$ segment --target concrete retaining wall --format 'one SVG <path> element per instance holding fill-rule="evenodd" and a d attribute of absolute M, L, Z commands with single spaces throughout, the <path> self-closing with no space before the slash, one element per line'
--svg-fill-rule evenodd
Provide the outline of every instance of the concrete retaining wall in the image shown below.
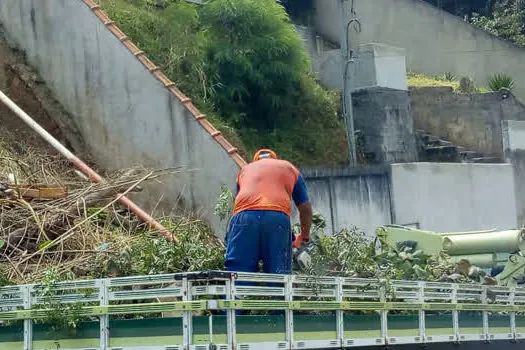
<path fill-rule="evenodd" d="M 352 99 L 354 116 L 355 130 L 359 130 L 364 140 L 362 150 L 367 158 L 368 164 L 386 164 L 418 161 L 418 156 L 414 131 L 414 123 L 410 109 L 410 102 L 408 92 L 403 90 L 398 90 L 379 87 L 357 90 L 352 93 Z"/>
<path fill-rule="evenodd" d="M 314 211 L 322 214 L 327 219 L 327 232 L 336 232 L 346 227 L 356 226 L 368 235 L 373 236 L 377 226 L 387 223 L 391 223 L 391 216 L 388 168 L 383 167 L 363 170 L 339 169 L 302 169 L 303 174 L 306 180 Z M 294 213 L 294 221 L 298 222 L 298 214 Z"/>
<path fill-rule="evenodd" d="M 477 94 L 458 94 L 453 92 L 451 88 L 440 88 L 431 87 L 427 88 L 410 88 L 412 114 L 415 128 L 424 130 L 432 134 L 450 141 L 455 144 L 477 152 L 491 154 L 503 158 L 503 151 L 501 125 L 502 120 L 525 120 L 525 107 L 511 94 L 504 92 Z"/>
<path fill-rule="evenodd" d="M 321 213 L 327 220 L 327 232 L 336 232 L 345 227 L 356 226 L 368 235 L 373 237 L 376 227 L 386 224 L 395 224 L 411 226 L 441 232 L 517 228 L 516 198 L 512 164 L 467 164 L 403 163 L 386 167 L 363 169 L 333 169 L 303 170 L 315 212 Z M 294 222 L 298 222 L 297 213 L 294 213 Z M 525 137 L 525 124 L 522 131 Z"/>
<path fill-rule="evenodd" d="M 392 193 L 395 223 L 401 223 L 405 222 L 416 223 L 423 229 L 448 232 L 489 229 L 507 229 L 517 227 L 517 214 L 515 200 L 515 190 L 512 165 L 506 164 L 450 164 L 428 163 L 392 164 Z"/>
<path fill-rule="evenodd" d="M 512 164 L 514 168 L 514 175 L 516 187 L 516 202 L 518 218 L 518 224 L 521 226 L 525 225 L 525 121 L 503 121 L 502 124 L 504 149 L 506 161 Z"/>
<path fill-rule="evenodd" d="M 55 0 L 51 1 L 15 0 L 1 0 L 0 5 L 0 20 L 10 43 L 26 53 L 29 64 L 35 67 L 56 98 L 73 117 L 91 154 L 99 166 L 105 169 L 125 168 L 138 164 L 148 167 L 163 168 L 177 166 L 183 166 L 196 171 L 163 179 L 164 183 L 148 186 L 137 202 L 149 209 L 156 207 L 159 211 L 168 213 L 179 204 L 198 212 L 220 230 L 220 225 L 211 212 L 218 194 L 220 185 L 225 183 L 233 189 L 240 160 L 236 153 L 205 119 L 197 120 L 200 114 L 190 102 L 164 78 L 130 41 L 121 42 L 116 35 L 123 36 L 113 24 L 103 25 L 104 15 L 97 10 L 93 12 L 87 5 L 95 5 L 92 1 Z M 226 149 L 235 157 L 230 156 Z"/>
<path fill-rule="evenodd" d="M 525 50 L 516 47 L 511 43 L 498 38 L 465 22 L 460 18 L 447 13 L 419 0 L 355 0 L 346 2 L 347 17 L 350 18 L 350 7 L 352 2 L 358 17 L 362 23 L 362 33 L 351 32 L 351 41 L 353 45 L 372 43 L 382 43 L 406 49 L 407 67 L 408 71 L 437 74 L 448 72 L 471 76 L 479 86 L 486 86 L 487 79 L 495 73 L 508 73 L 517 81 L 515 92 L 521 98 L 525 99 L 525 85 L 518 82 L 525 81 L 525 71 L 522 64 L 525 59 Z M 340 39 L 340 17 L 339 0 L 316 0 L 316 30 L 330 40 L 338 43 Z"/>

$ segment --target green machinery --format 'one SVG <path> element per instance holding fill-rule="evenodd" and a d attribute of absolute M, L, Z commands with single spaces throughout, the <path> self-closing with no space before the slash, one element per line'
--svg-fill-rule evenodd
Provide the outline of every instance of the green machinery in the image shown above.
<path fill-rule="evenodd" d="M 515 286 L 525 278 L 525 258 L 522 254 L 525 250 L 525 230 L 521 229 L 500 231 L 495 230 L 470 232 L 437 233 L 396 225 L 383 225 L 376 230 L 376 235 L 388 243 L 395 246 L 398 242 L 407 241 L 417 242 L 417 248 L 428 254 L 435 255 L 445 253 L 449 256 L 452 262 L 458 262 L 463 259 L 467 260 L 473 265 L 488 269 L 500 266 L 504 267 L 503 271 L 497 275 L 496 279 L 499 285 L 506 286 Z"/>
<path fill-rule="evenodd" d="M 0 350 L 60 349 L 65 350 L 147 350 L 187 350 L 313 349 L 346 348 L 383 345 L 514 341 L 525 338 L 525 288 L 410 281 L 389 281 L 336 277 L 234 273 L 208 271 L 203 272 L 60 282 L 52 286 L 25 285 L 0 287 Z M 53 292 L 55 311 L 72 304 L 77 313 L 88 318 L 74 329 L 60 329 L 59 333 L 51 331 L 43 294 Z"/>

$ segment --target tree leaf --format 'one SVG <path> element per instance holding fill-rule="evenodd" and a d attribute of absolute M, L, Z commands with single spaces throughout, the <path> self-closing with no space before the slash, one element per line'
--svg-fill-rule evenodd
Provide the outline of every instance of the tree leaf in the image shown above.
<path fill-rule="evenodd" d="M 47 248 L 51 247 L 53 245 L 53 241 L 49 240 L 46 241 L 42 243 L 38 246 L 38 251 L 40 251 Z"/>

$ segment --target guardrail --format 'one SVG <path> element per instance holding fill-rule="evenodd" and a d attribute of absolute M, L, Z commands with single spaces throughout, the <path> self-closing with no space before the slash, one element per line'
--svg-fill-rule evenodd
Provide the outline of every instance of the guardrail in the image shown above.
<path fill-rule="evenodd" d="M 2 343 L 2 333 L 7 333 L 11 326 L 15 333 L 16 325 L 0 326 L 0 349 L 19 349 L 21 344 L 27 350 L 45 348 L 45 341 L 59 343 L 61 349 L 146 349 L 219 349 L 297 349 L 334 348 L 396 344 L 416 344 L 525 339 L 525 301 L 525 289 L 468 284 L 464 285 L 437 282 L 399 281 L 293 275 L 277 275 L 207 271 L 202 272 L 61 282 L 46 288 L 47 297 L 43 297 L 44 287 L 37 285 L 11 286 L 0 288 L 0 320 L 11 322 L 23 319 L 24 326 L 19 338 L 12 336 L 9 342 Z M 44 309 L 50 299 L 58 305 L 76 305 L 78 314 L 93 320 L 80 326 L 76 335 L 47 340 L 42 327 L 50 310 Z M 133 315 L 137 317 L 145 314 L 147 318 L 122 320 L 122 315 Z M 163 319 L 160 313 L 179 313 Z M 152 322 L 159 322 L 154 329 L 148 328 Z M 94 334 L 93 328 L 94 322 L 99 323 Z M 249 311 L 253 315 L 241 315 Z"/>

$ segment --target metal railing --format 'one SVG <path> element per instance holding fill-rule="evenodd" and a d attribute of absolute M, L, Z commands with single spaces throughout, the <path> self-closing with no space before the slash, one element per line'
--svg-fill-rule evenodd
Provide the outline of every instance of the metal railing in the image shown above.
<path fill-rule="evenodd" d="M 396 344 L 414 344 L 525 339 L 525 310 L 525 289 L 468 284 L 464 285 L 436 282 L 400 281 L 292 275 L 277 275 L 207 271 L 203 272 L 60 282 L 51 286 L 53 302 L 63 305 L 77 304 L 79 314 L 99 323 L 100 349 L 143 349 L 144 347 L 118 347 L 111 344 L 109 321 L 119 315 L 138 315 L 168 313 L 179 313 L 182 326 L 178 343 L 161 345 L 158 349 L 273 349 L 334 348 Z M 23 349 L 33 350 L 33 328 L 36 320 L 45 321 L 48 313 L 42 285 L 20 285 L 0 288 L 0 321 L 24 320 Z M 244 310 L 259 313 L 258 320 L 283 317 L 282 329 L 271 332 L 282 333 L 282 340 L 267 341 L 244 335 L 235 325 L 247 316 L 238 315 Z M 316 334 L 298 330 L 294 323 L 317 319 L 324 314 L 323 322 L 328 322 L 333 330 L 326 339 Z M 196 341 L 192 329 L 195 319 L 207 318 L 209 324 L 205 340 Z M 354 333 L 352 318 L 359 321 L 365 315 L 373 316 L 368 330 Z M 225 324 L 225 329 L 219 338 L 214 323 L 221 319 Z M 413 320 L 412 326 L 400 328 L 398 320 L 408 318 Z M 446 325 L 433 326 L 432 322 L 438 316 L 447 320 Z M 480 326 L 473 327 L 463 322 L 465 317 Z M 275 311 L 279 311 L 281 316 L 271 316 Z"/>

